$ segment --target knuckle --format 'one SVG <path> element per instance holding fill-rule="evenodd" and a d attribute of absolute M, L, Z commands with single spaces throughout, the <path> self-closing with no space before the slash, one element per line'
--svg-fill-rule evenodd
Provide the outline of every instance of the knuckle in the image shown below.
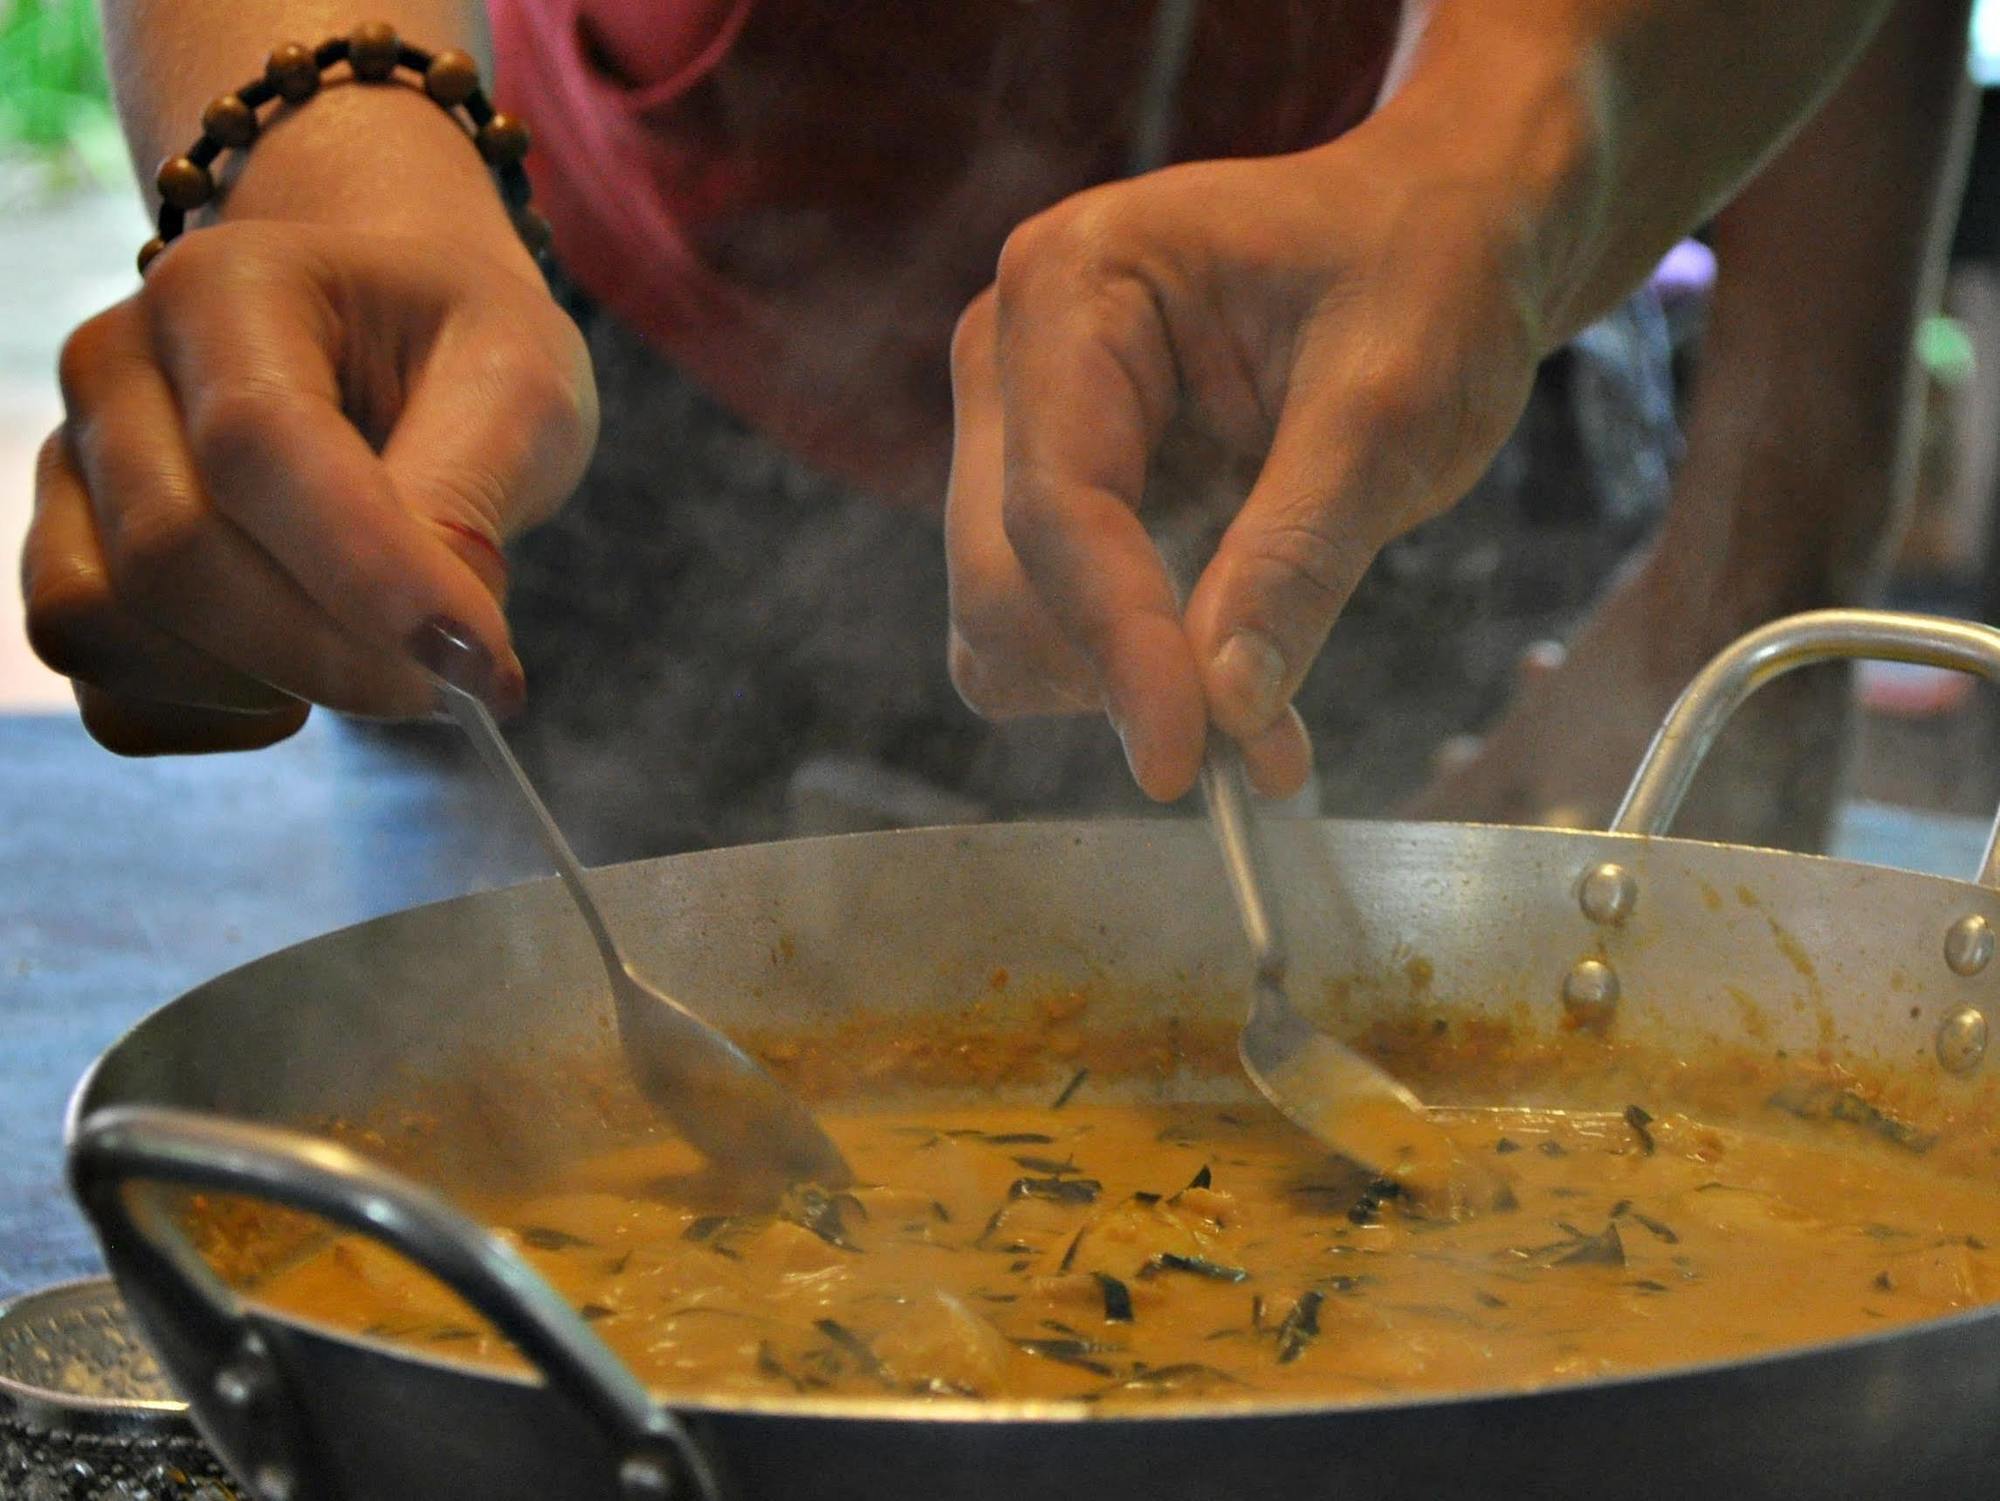
<path fill-rule="evenodd" d="M 115 590 L 145 613 L 157 616 L 174 608 L 179 590 L 190 573 L 205 536 L 206 520 L 198 505 L 187 495 L 161 494 L 124 508 L 104 539 L 105 561 Z"/>
<path fill-rule="evenodd" d="M 242 384 L 201 392 L 192 404 L 187 425 L 189 447 L 198 469 L 207 477 L 231 476 L 245 467 L 255 456 L 270 449 L 274 435 L 288 419 L 288 399 L 279 393 Z M 234 491 L 241 487 L 226 485 L 216 487 L 219 493 Z"/>
<path fill-rule="evenodd" d="M 1437 405 L 1420 364 L 1406 355 L 1396 355 L 1378 362 L 1352 395 L 1358 421 L 1362 426 L 1393 434 L 1405 433 L 1421 425 Z"/>
<path fill-rule="evenodd" d="M 973 366 L 975 361 L 984 358 L 995 329 L 995 294 L 989 290 L 976 297 L 960 315 L 954 327 L 950 348 L 950 368 L 961 375 Z"/>
<path fill-rule="evenodd" d="M 1320 522 L 1293 520 L 1264 528 L 1253 545 L 1253 558 L 1282 597 L 1282 608 L 1287 615 L 1302 609 L 1329 618 L 1342 608 L 1369 560 L 1370 550 L 1360 541 Z"/>
<path fill-rule="evenodd" d="M 1094 557 L 1101 557 L 1113 544 L 1104 535 L 1104 525 L 1097 517 L 1065 512 L 1053 498 L 1062 492 L 1056 474 L 1024 458 L 1010 464 L 1000 504 L 1001 533 L 1033 585 L 1045 591 L 1061 579 L 1074 577 Z"/>
<path fill-rule="evenodd" d="M 594 434 L 596 401 L 587 366 L 580 374 L 556 360 L 538 357 L 519 359 L 505 377 L 513 404 L 526 430 L 534 434 L 538 442 L 570 448 L 586 447 Z"/>
<path fill-rule="evenodd" d="M 88 393 L 108 363 L 111 350 L 119 338 L 124 311 L 122 305 L 99 313 L 84 321 L 65 338 L 58 355 L 57 366 L 58 381 L 66 407 L 73 411 L 88 400 Z"/>
<path fill-rule="evenodd" d="M 159 309 L 204 306 L 214 288 L 215 278 L 227 268 L 240 266 L 242 256 L 256 236 L 242 233 L 247 226 L 220 224 L 202 232 L 182 235 L 149 268 L 141 291 L 150 306 Z"/>
<path fill-rule="evenodd" d="M 61 474 L 67 465 L 67 430 L 59 426 L 45 438 L 38 449 L 35 464 L 35 487 L 38 498 L 45 498 L 52 494 Z"/>
<path fill-rule="evenodd" d="M 1061 232 L 1060 209 L 1047 211 L 1025 221 L 1012 230 L 1003 242 L 996 265 L 995 286 L 998 299 L 1003 308 L 1027 292 L 1038 277 L 1054 241 Z"/>
<path fill-rule="evenodd" d="M 94 677 L 102 668 L 102 645 L 116 608 L 108 585 L 101 572 L 81 559 L 69 557 L 54 561 L 35 561 L 24 566 L 23 586 L 27 639 L 35 655 L 50 669 L 68 678 Z"/>
<path fill-rule="evenodd" d="M 1004 241 L 997 264 L 995 286 L 1002 308 L 1024 295 L 1032 295 L 1046 279 L 1058 278 L 1065 287 L 1092 287 L 1124 270 L 1130 216 L 1126 196 L 1112 189 L 1100 189 L 1070 198 L 1021 223 Z"/>

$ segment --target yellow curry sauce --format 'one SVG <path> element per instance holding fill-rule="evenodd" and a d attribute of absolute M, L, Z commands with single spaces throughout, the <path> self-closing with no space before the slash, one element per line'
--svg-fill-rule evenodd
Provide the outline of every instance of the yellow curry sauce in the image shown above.
<path fill-rule="evenodd" d="M 864 1185 L 845 1193 L 799 1190 L 774 1214 L 710 1214 L 676 1188 L 691 1161 L 673 1144 L 586 1160 L 535 1197 L 468 1199 L 561 1291 L 644 1381 L 662 1392 L 1062 1398 L 1126 1403 L 1167 1397 L 1368 1399 L 1390 1394 L 1516 1387 L 1754 1352 L 1916 1320 L 2000 1297 L 2000 1189 L 1927 1171 L 1916 1155 L 1846 1145 L 1839 1131 L 1762 1134 L 1684 1118 L 1466 1110 L 1441 1113 L 1461 1152 L 1492 1165 L 1506 1184 L 1498 1208 L 1451 1223 L 1418 1216 L 1389 1185 L 1346 1168 L 1263 1106 L 1067 1104 L 1058 1109 L 967 1108 L 822 1116 Z M 442 1289 L 374 1245 L 343 1237 L 263 1278 L 260 1295 L 283 1309 L 444 1353 L 507 1360 L 506 1347 Z"/>

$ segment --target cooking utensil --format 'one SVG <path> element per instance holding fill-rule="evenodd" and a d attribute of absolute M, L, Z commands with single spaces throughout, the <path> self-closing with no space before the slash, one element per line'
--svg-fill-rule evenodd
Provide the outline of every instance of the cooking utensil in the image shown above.
<path fill-rule="evenodd" d="M 1287 1118 L 1354 1163 L 1404 1179 L 1421 1195 L 1447 1192 L 1454 1153 L 1447 1137 L 1429 1118 L 1417 1097 L 1396 1079 L 1314 1025 L 1293 1006 L 1285 990 L 1290 958 L 1277 909 L 1269 900 L 1259 816 L 1248 787 L 1240 747 L 1218 731 L 1212 733 L 1201 779 L 1203 797 L 1254 962 L 1251 998 L 1237 1048 L 1245 1070 L 1260 1092 Z"/>
<path fill-rule="evenodd" d="M 852 1180 L 847 1163 L 802 1103 L 729 1038 L 652 985 L 626 958 L 592 895 L 584 869 L 479 697 L 461 685 L 471 664 L 472 647 L 439 630 L 432 673 L 446 708 L 522 811 L 597 947 L 615 1004 L 619 1034 L 631 1072 L 646 1094 L 742 1193 L 756 1194 L 804 1180 L 837 1188 Z"/>
<path fill-rule="evenodd" d="M 229 1481 L 220 1461 L 202 1445 L 182 1403 L 131 1324 L 110 1279 L 97 1278 L 47 1287 L 0 1305 L 0 1495 L 24 1499 L 86 1497 L 108 1501 L 223 1501 Z"/>
<path fill-rule="evenodd" d="M 401 913 L 274 954 L 181 996 L 116 1043 L 78 1089 L 69 1126 L 71 1176 L 131 1307 L 208 1435 L 243 1476 L 267 1467 L 297 1501 L 416 1496 L 568 1501 L 664 1495 L 853 1501 L 923 1495 L 1080 1501 L 1144 1487 L 1158 1501 L 1325 1496 L 1925 1500 L 1988 1494 L 2000 1457 L 2000 1307 L 1739 1361 L 1513 1391 L 1360 1402 L 1202 1403 L 1094 1415 L 1028 1402 L 832 1401 L 701 1392 L 650 1402 L 589 1328 L 505 1245 L 399 1174 L 307 1134 L 321 1120 L 395 1102 L 394 1071 L 463 1080 L 474 1099 L 452 1152 L 499 1169 L 537 1138 L 584 1152 L 611 1144 L 573 1090 L 528 1095 L 487 1058 L 605 1056 L 608 1004 L 528 1008 L 518 998 L 561 983 L 598 996 L 597 965 L 554 883 L 540 882 Z M 1774 624 L 1735 645 L 1693 684 L 1651 749 L 1613 832 L 1330 821 L 1273 824 L 1266 853 L 1276 878 L 1330 906 L 1291 930 L 1291 993 L 1336 995 L 1348 1035 L 1412 1005 L 1615 1050 L 1634 1042 L 1693 1058 L 1720 1044 L 1877 1071 L 1956 1119 L 1992 1113 L 1986 1026 L 1996 1003 L 2000 868 L 1989 845 L 1978 882 L 1663 836 L 1710 731 L 1765 676 L 1814 659 L 1877 654 L 2000 677 L 2000 634 L 1979 625 L 1835 611 Z M 812 1036 L 864 1015 L 916 1033 L 989 991 L 992 972 L 1092 997 L 1078 1025 L 1235 1022 L 1244 935 L 1226 905 L 1188 899 L 1212 878 L 1209 834 L 1188 820 L 907 831 L 705 852 L 597 872 L 593 890 L 648 970 L 730 1028 L 785 1025 Z M 539 1379 L 436 1357 L 280 1317 L 225 1289 L 193 1253 L 163 1185 L 238 1191 L 315 1210 L 416 1257 L 497 1321 L 528 1353 Z"/>

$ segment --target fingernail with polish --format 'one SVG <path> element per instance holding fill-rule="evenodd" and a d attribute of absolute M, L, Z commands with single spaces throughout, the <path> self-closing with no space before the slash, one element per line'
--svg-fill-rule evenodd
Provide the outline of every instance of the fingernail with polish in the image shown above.
<path fill-rule="evenodd" d="M 472 694 L 497 712 L 501 711 L 500 684 L 491 653 L 467 628 L 448 617 L 439 615 L 427 618 L 408 637 L 407 648 L 411 657 L 422 667 L 451 686 Z"/>
<path fill-rule="evenodd" d="M 499 720 L 506 721 L 517 716 L 525 706 L 526 688 L 524 673 L 517 659 L 511 657 L 509 662 L 497 670 L 493 711 Z"/>
<path fill-rule="evenodd" d="M 1233 695 L 1247 719 L 1259 726 L 1268 725 L 1284 709 L 1285 660 L 1268 638 L 1256 631 L 1242 630 L 1232 634 L 1215 655 L 1214 668 L 1224 692 Z"/>

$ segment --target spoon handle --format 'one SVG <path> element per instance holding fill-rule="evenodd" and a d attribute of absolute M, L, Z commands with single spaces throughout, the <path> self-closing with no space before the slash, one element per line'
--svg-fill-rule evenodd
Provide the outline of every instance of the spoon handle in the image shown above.
<path fill-rule="evenodd" d="M 553 865 L 588 928 L 607 968 L 618 976 L 627 973 L 625 962 L 590 892 L 583 867 L 553 817 L 509 747 L 486 706 L 475 695 L 434 674 L 445 709 L 459 725 L 497 779 L 510 788 L 521 808 L 527 813 L 538 843 Z"/>
<path fill-rule="evenodd" d="M 1269 902 L 1259 818 L 1252 801 L 1240 749 L 1234 741 L 1211 728 L 1208 751 L 1201 775 L 1202 791 L 1233 896 L 1237 902 L 1259 979 L 1282 980 L 1288 965 L 1288 951 L 1276 911 Z"/>

